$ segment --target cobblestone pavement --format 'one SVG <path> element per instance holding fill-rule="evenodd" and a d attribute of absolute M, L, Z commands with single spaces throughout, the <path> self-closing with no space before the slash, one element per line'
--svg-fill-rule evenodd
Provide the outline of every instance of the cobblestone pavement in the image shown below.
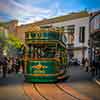
<path fill-rule="evenodd" d="M 76 90 L 81 93 L 86 95 L 90 97 L 94 100 L 100 100 L 100 86 L 98 84 L 97 85 L 95 81 L 93 81 L 93 80 L 90 73 L 89 72 L 85 72 L 85 70 L 79 66 L 72 66 L 71 69 L 71 74 L 70 78 L 65 82 L 68 84 Z"/>

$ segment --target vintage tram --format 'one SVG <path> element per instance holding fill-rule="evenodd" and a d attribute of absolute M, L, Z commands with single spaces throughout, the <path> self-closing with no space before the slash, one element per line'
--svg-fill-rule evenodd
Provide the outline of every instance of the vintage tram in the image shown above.
<path fill-rule="evenodd" d="M 40 28 L 35 26 L 33 29 L 25 33 L 25 43 L 27 47 L 27 49 L 25 55 L 25 80 L 29 82 L 56 82 L 65 78 L 68 76 L 67 73 L 67 58 L 66 41 L 67 41 L 63 31 L 62 29 L 46 28 Z"/>

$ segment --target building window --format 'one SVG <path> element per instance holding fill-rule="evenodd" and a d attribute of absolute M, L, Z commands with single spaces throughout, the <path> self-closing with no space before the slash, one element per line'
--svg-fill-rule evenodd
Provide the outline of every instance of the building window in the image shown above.
<path fill-rule="evenodd" d="M 68 26 L 67 27 L 67 33 L 72 34 L 74 34 L 75 30 L 75 25 L 70 25 Z"/>
<path fill-rule="evenodd" d="M 84 43 L 85 41 L 85 26 L 81 26 L 80 28 L 79 26 L 79 42 Z"/>
<path fill-rule="evenodd" d="M 26 31 L 25 33 L 25 39 L 28 39 L 29 37 L 29 35 Z"/>
<path fill-rule="evenodd" d="M 93 18 L 90 23 L 90 32 L 92 33 L 96 30 L 100 29 L 100 14 L 96 15 L 98 16 L 93 17 Z"/>
<path fill-rule="evenodd" d="M 70 44 L 74 44 L 74 37 L 75 29 L 75 25 L 70 25 L 68 26 L 67 27 L 68 39 L 68 43 Z"/>
<path fill-rule="evenodd" d="M 59 27 L 55 27 L 56 29 L 60 29 L 64 30 L 66 28 L 63 26 Z"/>
<path fill-rule="evenodd" d="M 61 28 L 64 32 L 65 27 L 63 26 Z"/>

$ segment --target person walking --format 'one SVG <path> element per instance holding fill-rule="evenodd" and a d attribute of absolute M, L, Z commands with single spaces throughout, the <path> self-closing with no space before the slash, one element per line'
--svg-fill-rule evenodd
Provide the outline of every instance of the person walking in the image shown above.
<path fill-rule="evenodd" d="M 96 56 L 97 59 L 95 61 L 96 72 L 96 76 L 100 77 L 100 54 Z"/>
<path fill-rule="evenodd" d="M 16 73 L 18 73 L 20 68 L 20 58 L 18 56 L 16 59 Z"/>
<path fill-rule="evenodd" d="M 25 66 L 24 59 L 22 59 L 22 63 L 23 75 L 25 72 Z"/>
<path fill-rule="evenodd" d="M 89 70 L 89 61 L 86 57 L 85 62 L 85 69 L 87 73 Z"/>
<path fill-rule="evenodd" d="M 11 73 L 12 67 L 12 60 L 13 59 L 9 58 L 8 63 L 8 74 Z"/>
<path fill-rule="evenodd" d="M 97 72 L 96 71 L 96 67 L 97 65 L 95 60 L 93 58 L 93 61 L 91 63 L 91 75 L 94 77 L 95 76 Z"/>
<path fill-rule="evenodd" d="M 16 57 L 13 57 L 12 60 L 12 71 L 15 72 L 16 72 Z"/>
<path fill-rule="evenodd" d="M 85 64 L 85 59 L 83 57 L 81 62 L 83 69 Z"/>
<path fill-rule="evenodd" d="M 25 72 L 25 67 L 24 58 L 22 56 L 20 59 L 20 69 L 24 75 Z"/>
<path fill-rule="evenodd" d="M 8 60 L 6 56 L 3 56 L 2 59 L 3 71 L 3 78 L 5 78 L 7 73 L 7 68 Z"/>

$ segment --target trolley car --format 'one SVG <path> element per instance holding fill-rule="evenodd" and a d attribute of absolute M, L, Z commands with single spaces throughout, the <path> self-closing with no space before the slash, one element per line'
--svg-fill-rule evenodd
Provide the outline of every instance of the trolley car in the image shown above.
<path fill-rule="evenodd" d="M 27 46 L 27 49 L 25 55 L 25 80 L 29 82 L 56 82 L 61 79 L 61 80 L 67 77 L 67 57 L 66 44 L 66 38 L 63 31 L 60 29 L 55 29 L 51 28 L 51 29 L 38 28 L 34 27 L 33 30 L 30 31 L 25 33 L 25 42 Z"/>

